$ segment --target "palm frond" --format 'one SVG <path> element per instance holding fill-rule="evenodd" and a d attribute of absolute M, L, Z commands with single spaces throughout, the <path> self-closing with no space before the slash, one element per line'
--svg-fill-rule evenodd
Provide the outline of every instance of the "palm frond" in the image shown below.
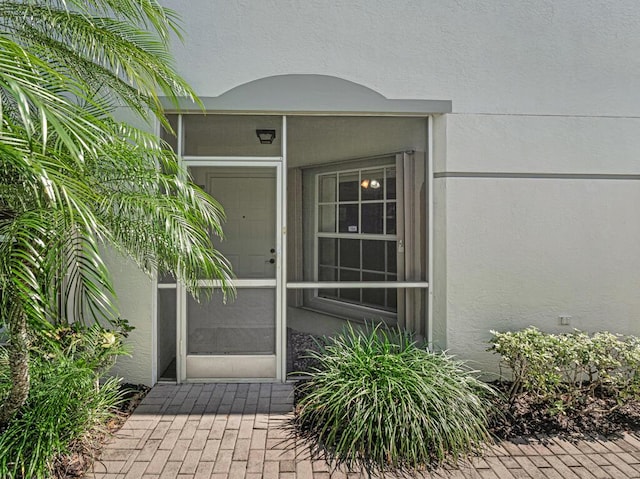
<path fill-rule="evenodd" d="M 172 58 L 168 52 L 169 31 L 178 31 L 174 13 L 151 1 L 135 2 L 129 1 L 89 2 L 96 4 L 93 8 L 74 2 L 75 9 L 70 10 L 65 2 L 36 1 L 24 2 L 4 2 L 0 8 L 0 18 L 4 19 L 7 29 L 19 43 L 25 45 L 44 60 L 64 70 L 71 77 L 95 86 L 94 76 L 107 70 L 112 72 L 120 83 L 111 81 L 108 88 L 99 93 L 124 94 L 119 98 L 127 103 L 134 99 L 133 108 L 137 103 L 126 87 L 131 87 L 138 91 L 148 106 L 158 116 L 162 110 L 157 91 L 176 101 L 178 96 L 183 96 L 197 102 L 195 93 L 175 71 Z M 89 77 L 75 76 L 79 63 L 90 73 Z M 92 63 L 96 68 L 90 68 Z"/>
<path fill-rule="evenodd" d="M 0 87 L 12 100 L 15 117 L 6 116 L 9 111 L 3 109 L 3 127 L 1 141 L 8 135 L 7 130 L 20 133 L 24 140 L 30 141 L 36 138 L 43 148 L 48 145 L 47 138 L 54 134 L 61 140 L 65 147 L 78 158 L 82 158 L 85 154 L 95 153 L 95 145 L 99 144 L 100 126 L 98 119 L 90 116 L 77 105 L 70 101 L 68 95 L 74 95 L 78 98 L 83 97 L 81 85 L 67 79 L 44 62 L 15 43 L 0 36 L 0 63 L 4 66 L 0 71 Z"/>

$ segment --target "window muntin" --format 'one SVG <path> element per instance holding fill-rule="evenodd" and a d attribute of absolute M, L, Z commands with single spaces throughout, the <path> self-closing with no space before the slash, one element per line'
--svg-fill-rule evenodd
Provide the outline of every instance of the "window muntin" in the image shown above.
<path fill-rule="evenodd" d="M 396 194 L 396 165 L 381 166 L 323 173 L 317 175 L 316 219 L 316 259 L 318 281 L 343 281 L 356 282 L 397 280 Z M 352 289 L 328 288 L 318 290 L 318 297 L 351 303 L 392 312 L 397 311 L 397 291 L 393 289 Z"/>
<path fill-rule="evenodd" d="M 396 235 L 396 170 L 394 165 L 382 168 L 367 168 L 319 174 L 317 178 L 318 185 L 317 192 L 317 212 L 318 224 L 317 233 L 335 233 L 389 235 Z"/>

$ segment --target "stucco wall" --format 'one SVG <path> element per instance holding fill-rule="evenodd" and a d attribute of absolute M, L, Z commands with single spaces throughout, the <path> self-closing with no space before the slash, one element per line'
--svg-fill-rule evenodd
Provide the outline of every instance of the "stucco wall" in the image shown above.
<path fill-rule="evenodd" d="M 535 325 L 557 331 L 559 313 L 573 316 L 570 327 L 640 333 L 640 258 L 636 241 L 640 234 L 640 215 L 633 214 L 640 197 L 640 167 L 636 156 L 640 146 L 640 95 L 636 94 L 640 71 L 640 30 L 636 27 L 640 9 L 636 0 L 585 1 L 581 0 L 505 0 L 392 2 L 381 0 L 312 1 L 280 0 L 252 1 L 164 0 L 183 16 L 187 43 L 175 47 L 178 68 L 201 96 L 216 96 L 243 83 L 267 76 L 294 73 L 312 73 L 337 76 L 369 87 L 389 98 L 453 100 L 453 113 L 434 120 L 434 171 L 439 175 L 434 184 L 434 337 L 453 351 L 486 364 L 493 360 L 484 350 L 489 329 Z M 610 175 L 635 175 L 621 180 Z"/>
<path fill-rule="evenodd" d="M 640 119 L 630 118 L 531 116 L 487 116 L 458 114 L 446 116 L 446 158 L 435 165 L 437 180 L 446 206 L 446 342 L 451 351 L 479 361 L 478 366 L 487 369 L 495 366 L 495 359 L 483 351 L 490 329 L 512 329 L 535 325 L 546 331 L 570 331 L 574 328 L 593 331 L 606 329 L 623 333 L 640 334 L 640 258 L 636 241 L 640 235 L 640 219 L 634 210 L 640 199 L 640 179 L 637 154 L 640 149 Z M 569 326 L 559 326 L 559 315 L 571 315 Z"/>
<path fill-rule="evenodd" d="M 437 349 L 446 349 L 447 345 L 447 227 L 446 181 L 434 181 L 432 187 L 433 191 L 432 196 L 433 205 L 432 236 L 432 275 L 430 279 L 430 298 L 432 310 L 431 325 L 431 336 L 432 346 Z M 447 143 L 446 128 L 447 120 L 446 116 L 438 116 L 433 118 L 431 137 L 433 142 L 432 155 L 432 167 L 446 165 Z"/>
<path fill-rule="evenodd" d="M 639 281 L 640 257 L 637 253 L 640 224 L 635 209 L 628 207 L 640 202 L 640 189 L 636 181 L 541 179 L 459 179 L 447 180 L 446 190 L 447 206 L 447 343 L 452 351 L 491 364 L 491 358 L 482 355 L 482 346 L 486 344 L 489 329 L 512 329 L 535 325 L 546 331 L 603 330 L 640 334 L 638 319 L 640 308 Z M 559 326 L 558 315 L 572 316 L 570 326 Z"/>
<path fill-rule="evenodd" d="M 219 0 L 162 0 L 164 4 L 181 13 L 187 38 L 184 46 L 176 46 L 178 67 L 202 96 L 216 96 L 240 84 L 267 76 L 291 73 L 317 73 L 335 76 L 368 86 L 390 98 L 452 99 L 456 112 L 514 114 L 636 115 L 640 109 L 640 96 L 634 93 L 640 73 L 640 31 L 637 27 L 638 5 L 635 0 L 523 0 L 516 2 L 502 0 L 452 1 L 430 0 L 392 2 L 385 0 L 237 0 L 232 2 Z"/>
<path fill-rule="evenodd" d="M 106 262 L 114 278 L 114 284 L 122 317 L 128 320 L 135 328 L 126 339 L 126 343 L 130 356 L 119 357 L 111 372 L 115 375 L 124 378 L 127 382 L 151 385 L 153 380 L 152 373 L 154 363 L 153 328 L 155 309 L 153 302 L 154 292 L 151 280 L 137 268 L 135 264 L 114 251 L 110 249 L 105 251 Z"/>

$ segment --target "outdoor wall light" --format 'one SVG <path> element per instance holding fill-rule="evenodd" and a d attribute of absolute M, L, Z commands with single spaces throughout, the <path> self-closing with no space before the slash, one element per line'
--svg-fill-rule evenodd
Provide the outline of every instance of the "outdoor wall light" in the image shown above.
<path fill-rule="evenodd" d="M 366 189 L 370 188 L 372 189 L 376 189 L 380 188 L 381 185 L 379 181 L 375 179 L 363 179 L 361 183 L 361 188 Z"/>
<path fill-rule="evenodd" d="M 276 136 L 276 131 L 271 129 L 258 129 L 257 131 L 256 129 L 256 134 L 261 144 L 272 144 L 272 143 Z"/>

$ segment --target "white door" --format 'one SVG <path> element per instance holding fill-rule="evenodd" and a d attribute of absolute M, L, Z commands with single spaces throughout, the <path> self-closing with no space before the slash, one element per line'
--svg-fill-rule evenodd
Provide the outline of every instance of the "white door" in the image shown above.
<path fill-rule="evenodd" d="M 211 168 L 208 174 L 205 190 L 223 205 L 226 215 L 224 227 L 225 241 L 215 241 L 217 249 L 222 252 L 231 263 L 235 274 L 238 278 L 275 278 L 275 243 L 276 183 L 275 172 L 271 171 L 250 170 L 246 171 L 238 170 L 234 173 L 226 171 L 217 172 Z"/>
<path fill-rule="evenodd" d="M 227 219 L 223 226 L 225 240 L 214 239 L 215 247 L 228 258 L 234 270 L 237 298 L 224 305 L 220 291 L 215 289 L 212 299 L 199 304 L 190 297 L 185 297 L 186 321 L 186 352 L 185 371 L 187 380 L 224 379 L 273 379 L 277 378 L 278 340 L 280 336 L 277 280 L 279 243 L 277 236 L 279 216 L 277 194 L 279 169 L 275 167 L 229 167 L 198 166 L 190 168 L 194 179 L 224 207 Z"/>

